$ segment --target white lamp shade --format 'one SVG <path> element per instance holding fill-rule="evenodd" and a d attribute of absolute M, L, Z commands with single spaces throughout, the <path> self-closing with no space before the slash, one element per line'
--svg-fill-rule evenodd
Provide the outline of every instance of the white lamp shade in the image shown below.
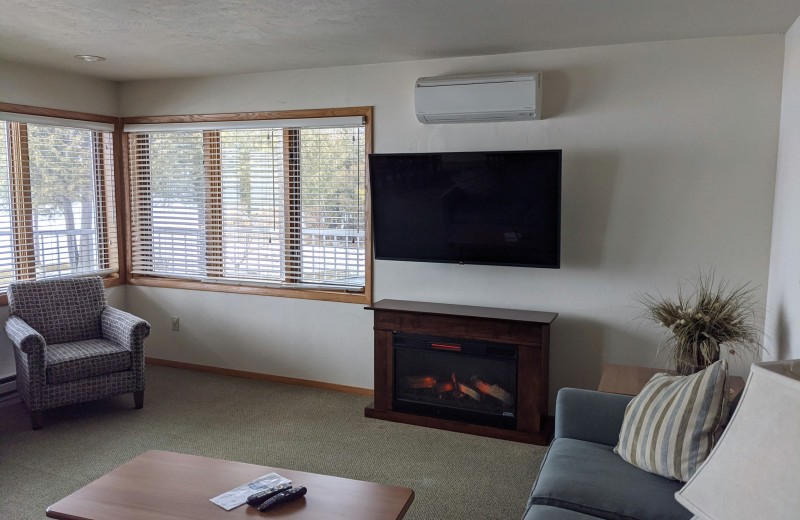
<path fill-rule="evenodd" d="M 724 433 L 706 461 L 675 496 L 680 503 L 702 520 L 800 519 L 800 360 L 761 363 L 753 365 L 739 405 Z"/>

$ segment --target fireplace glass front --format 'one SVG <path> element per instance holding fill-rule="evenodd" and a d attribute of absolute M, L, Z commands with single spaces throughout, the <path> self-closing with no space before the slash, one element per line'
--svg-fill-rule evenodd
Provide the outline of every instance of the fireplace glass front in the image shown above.
<path fill-rule="evenodd" d="M 517 390 L 517 345 L 478 341 L 467 341 L 421 335 L 393 333 L 394 366 L 394 386 L 393 409 L 400 412 L 420 414 L 473 423 L 508 428 L 516 428 Z"/>

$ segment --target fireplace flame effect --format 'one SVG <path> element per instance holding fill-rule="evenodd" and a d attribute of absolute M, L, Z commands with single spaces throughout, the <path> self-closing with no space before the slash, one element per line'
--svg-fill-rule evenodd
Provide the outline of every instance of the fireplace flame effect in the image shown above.
<path fill-rule="evenodd" d="M 404 385 L 408 389 L 417 389 L 422 390 L 429 389 L 441 396 L 448 394 L 452 397 L 459 399 L 468 398 L 479 402 L 486 396 L 497 400 L 510 407 L 514 401 L 513 395 L 498 385 L 486 383 L 475 375 L 471 376 L 468 383 L 457 378 L 454 372 L 448 377 L 439 377 L 431 375 L 408 376 L 403 378 Z"/>

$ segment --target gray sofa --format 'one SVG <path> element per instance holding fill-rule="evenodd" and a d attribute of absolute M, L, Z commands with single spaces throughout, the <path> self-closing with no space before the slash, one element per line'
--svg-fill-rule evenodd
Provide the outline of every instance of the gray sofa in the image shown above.
<path fill-rule="evenodd" d="M 683 483 L 643 471 L 630 464 L 614 453 L 626 406 L 633 397 L 564 387 L 557 395 L 554 439 L 546 455 L 531 493 L 523 520 L 591 520 L 600 518 L 614 520 L 689 520 L 693 515 L 675 500 L 674 493 L 682 487 Z"/>

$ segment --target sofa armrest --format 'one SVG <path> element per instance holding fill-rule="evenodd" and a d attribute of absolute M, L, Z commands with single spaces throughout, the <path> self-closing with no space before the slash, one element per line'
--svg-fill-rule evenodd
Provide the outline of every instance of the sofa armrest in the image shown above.
<path fill-rule="evenodd" d="M 12 316 L 6 321 L 5 328 L 6 332 L 9 338 L 16 347 L 27 355 L 32 355 L 44 360 L 44 355 L 46 346 L 46 342 L 41 334 L 35 330 L 21 318 L 17 316 Z"/>
<path fill-rule="evenodd" d="M 46 385 L 46 358 L 47 346 L 44 337 L 20 317 L 11 315 L 5 323 L 5 330 L 13 345 L 16 364 L 16 378 L 19 394 L 23 401 L 30 410 L 39 410 L 44 408 L 44 389 Z"/>
<path fill-rule="evenodd" d="M 563 388 L 557 393 L 555 421 L 555 438 L 563 437 L 598 443 L 613 446 L 617 444 L 626 406 L 633 396 L 605 393 L 596 391 L 570 388 Z"/>
<path fill-rule="evenodd" d="M 143 388 L 145 359 L 144 352 L 144 340 L 150 333 L 151 327 L 148 322 L 132 314 L 106 305 L 101 315 L 101 325 L 103 338 L 123 346 L 131 351 L 131 364 L 133 372 L 141 383 L 141 389 Z"/>
<path fill-rule="evenodd" d="M 103 311 L 101 315 L 102 338 L 112 341 L 129 349 L 135 355 L 142 353 L 144 340 L 150 333 L 151 328 L 148 322 L 130 313 L 117 309 L 113 307 L 107 306 Z"/>

